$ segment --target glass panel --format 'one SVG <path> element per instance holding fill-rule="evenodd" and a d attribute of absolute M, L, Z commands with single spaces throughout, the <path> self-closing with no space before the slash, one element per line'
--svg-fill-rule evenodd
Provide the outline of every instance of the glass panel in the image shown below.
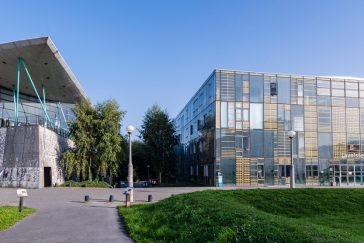
<path fill-rule="evenodd" d="M 236 74 L 235 77 L 236 81 L 235 79 L 235 95 L 236 101 L 242 101 L 243 91 L 243 76 L 240 74 Z"/>
<path fill-rule="evenodd" d="M 331 107 L 318 106 L 318 127 L 319 131 L 324 132 L 331 132 Z"/>
<path fill-rule="evenodd" d="M 250 132 L 251 138 L 251 157 L 264 157 L 263 152 L 264 152 L 263 148 L 265 147 L 261 145 L 265 144 L 264 143 L 264 139 L 263 135 L 264 135 L 263 131 L 252 131 Z"/>
<path fill-rule="evenodd" d="M 227 109 L 227 102 L 221 102 L 221 127 L 223 128 L 227 128 L 228 124 L 227 111 L 228 107 Z"/>
<path fill-rule="evenodd" d="M 317 96 L 317 105 L 327 106 L 331 106 L 331 97 L 329 96 Z"/>
<path fill-rule="evenodd" d="M 292 112 L 292 130 L 297 131 L 303 131 L 304 129 L 304 120 L 303 115 L 304 113 L 303 106 L 299 105 L 293 105 L 291 106 Z"/>
<path fill-rule="evenodd" d="M 358 97 L 358 91 L 356 90 L 346 90 L 346 96 L 349 97 Z"/>
<path fill-rule="evenodd" d="M 278 103 L 290 104 L 290 78 L 279 77 L 277 78 L 278 86 Z"/>
<path fill-rule="evenodd" d="M 251 75 L 250 78 L 250 101 L 253 102 L 263 102 L 263 81 L 264 83 L 263 75 Z"/>
<path fill-rule="evenodd" d="M 346 106 L 349 107 L 359 107 L 359 102 L 358 98 L 346 98 Z"/>
<path fill-rule="evenodd" d="M 274 184 L 274 163 L 273 159 L 265 159 L 264 161 L 265 179 L 265 184 L 272 185 Z"/>
<path fill-rule="evenodd" d="M 220 166 L 222 174 L 223 179 L 223 183 L 227 184 L 231 184 L 235 183 L 235 170 L 236 166 L 235 163 L 235 159 L 221 159 L 221 163 Z"/>
<path fill-rule="evenodd" d="M 332 88 L 333 89 L 339 89 L 344 90 L 344 82 L 331 81 L 333 82 L 331 82 Z"/>
<path fill-rule="evenodd" d="M 274 156 L 273 152 L 274 144 L 274 135 L 273 131 L 264 131 L 264 158 L 273 158 Z"/>
<path fill-rule="evenodd" d="M 249 121 L 249 109 L 243 109 L 243 120 L 245 121 Z"/>
<path fill-rule="evenodd" d="M 235 128 L 235 103 L 231 102 L 229 102 L 228 105 L 228 127 L 231 128 Z"/>
<path fill-rule="evenodd" d="M 250 128 L 253 129 L 263 129 L 263 104 L 259 104 L 251 103 L 250 106 Z"/>
<path fill-rule="evenodd" d="M 345 85 L 346 89 L 358 90 L 358 83 L 354 82 L 346 82 Z"/>
<path fill-rule="evenodd" d="M 345 106 L 345 98 L 339 97 L 332 97 L 332 106 Z"/>
<path fill-rule="evenodd" d="M 332 157 L 332 140 L 331 133 L 319 133 L 318 136 L 318 146 L 319 158 L 322 159 L 331 159 Z"/>
<path fill-rule="evenodd" d="M 332 89 L 332 96 L 336 96 L 343 97 L 344 95 L 344 89 Z"/>

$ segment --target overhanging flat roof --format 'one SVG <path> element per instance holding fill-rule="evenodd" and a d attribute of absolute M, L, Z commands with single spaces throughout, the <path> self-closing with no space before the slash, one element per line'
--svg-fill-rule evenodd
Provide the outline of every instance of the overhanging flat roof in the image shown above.
<path fill-rule="evenodd" d="M 42 98 L 42 84 L 45 88 L 46 100 L 55 101 L 59 101 L 65 103 L 75 103 L 87 98 L 84 91 L 79 82 L 60 54 L 50 37 L 40 37 L 31 39 L 23 40 L 0 44 L 0 86 L 12 90 L 15 85 L 16 88 L 17 74 L 17 61 L 19 57 L 23 58 L 39 94 Z M 34 91 L 23 68 L 21 69 L 20 93 L 32 96 L 36 96 Z"/>

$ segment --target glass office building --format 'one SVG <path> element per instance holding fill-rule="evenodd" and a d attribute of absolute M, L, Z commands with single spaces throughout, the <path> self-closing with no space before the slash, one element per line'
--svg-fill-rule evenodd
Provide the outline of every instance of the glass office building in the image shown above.
<path fill-rule="evenodd" d="M 317 77 L 220 70 L 215 70 L 175 119 L 175 123 L 180 141 L 178 152 L 177 174 L 180 179 L 191 180 L 204 185 L 216 185 L 218 172 L 222 173 L 223 183 L 245 186 L 284 185 L 289 184 L 292 158 L 295 166 L 295 179 L 297 184 L 306 185 L 331 185 L 335 186 L 362 185 L 364 181 L 364 79 L 348 77 Z M 292 130 L 296 132 L 296 136 L 291 141 L 287 133 Z"/>

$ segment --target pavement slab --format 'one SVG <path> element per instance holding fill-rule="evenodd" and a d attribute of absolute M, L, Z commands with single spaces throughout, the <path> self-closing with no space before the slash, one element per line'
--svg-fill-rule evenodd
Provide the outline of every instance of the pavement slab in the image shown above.
<path fill-rule="evenodd" d="M 125 230 L 124 225 L 117 212 L 116 205 L 125 205 L 125 196 L 122 194 L 124 189 L 79 188 L 74 188 L 61 187 L 57 188 L 28 189 L 28 196 L 24 201 L 25 206 L 36 208 L 38 211 L 34 214 L 26 218 L 7 230 L 0 232 L 0 243 L 27 243 L 31 242 L 40 243 L 61 243 L 65 242 L 69 243 L 96 242 L 122 242 L 124 243 L 133 242 L 127 234 Z M 153 195 L 153 201 L 158 201 L 174 195 L 208 189 L 207 187 L 168 187 L 164 188 L 136 188 L 134 195 L 135 203 L 146 203 L 149 195 Z M 18 204 L 18 199 L 16 195 L 16 189 L 8 188 L 0 188 L 0 205 L 10 205 L 14 206 Z M 84 195 L 89 195 L 91 200 L 85 204 L 84 199 Z M 110 195 L 114 195 L 114 202 L 110 203 L 108 201 Z"/>

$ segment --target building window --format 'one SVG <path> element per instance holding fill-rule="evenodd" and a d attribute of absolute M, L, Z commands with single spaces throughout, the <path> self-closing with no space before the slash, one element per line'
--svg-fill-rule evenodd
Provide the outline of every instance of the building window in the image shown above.
<path fill-rule="evenodd" d="M 233 102 L 228 102 L 228 128 L 235 128 L 235 103 Z"/>
<path fill-rule="evenodd" d="M 278 103 L 289 104 L 290 102 L 290 78 L 283 77 L 279 77 L 277 78 L 278 86 Z"/>
<path fill-rule="evenodd" d="M 250 103 L 250 129 L 263 129 L 263 104 Z"/>
<path fill-rule="evenodd" d="M 236 74 L 235 77 L 235 93 L 236 101 L 242 101 L 243 97 L 243 75 L 239 74 Z"/>
<path fill-rule="evenodd" d="M 332 140 L 331 133 L 321 133 L 321 131 L 318 135 L 318 151 L 319 159 L 331 159 L 332 157 Z"/>
<path fill-rule="evenodd" d="M 257 130 L 259 131 L 251 131 L 250 136 L 251 134 L 251 157 L 257 157 L 259 158 L 264 157 L 264 133 L 265 132 Z"/>
<path fill-rule="evenodd" d="M 263 88 L 263 84 L 264 82 L 263 75 L 251 75 L 250 78 L 250 101 L 253 102 L 263 102 L 263 93 L 264 95 Z"/>
<path fill-rule="evenodd" d="M 292 130 L 297 131 L 303 131 L 304 129 L 304 119 L 303 114 L 304 116 L 304 110 L 302 105 L 293 105 L 291 106 L 292 112 Z"/>
<path fill-rule="evenodd" d="M 273 96 L 277 96 L 277 83 L 270 83 L 270 95 Z"/>
<path fill-rule="evenodd" d="M 228 107 L 227 102 L 221 102 L 221 128 L 227 128 L 228 124 L 228 118 L 227 113 Z"/>
<path fill-rule="evenodd" d="M 194 134 L 193 133 L 193 125 L 190 125 L 190 135 Z"/>
<path fill-rule="evenodd" d="M 317 80 L 317 95 L 331 96 L 330 95 L 330 81 L 322 80 Z"/>

